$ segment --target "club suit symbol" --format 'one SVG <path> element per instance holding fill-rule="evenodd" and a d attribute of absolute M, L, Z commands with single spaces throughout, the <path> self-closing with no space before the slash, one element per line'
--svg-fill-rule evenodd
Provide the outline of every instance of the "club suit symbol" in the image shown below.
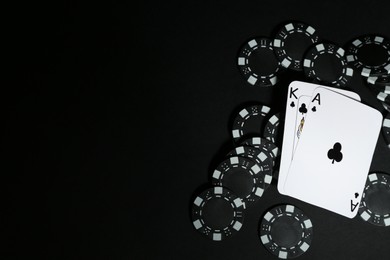
<path fill-rule="evenodd" d="M 307 111 L 306 104 L 302 103 L 300 109 L 299 107 L 299 112 L 303 114 L 302 115 L 306 113 L 307 113 Z"/>
<path fill-rule="evenodd" d="M 337 143 L 334 144 L 332 149 L 329 150 L 327 155 L 330 160 L 332 160 L 332 164 L 334 164 L 334 161 L 339 162 L 343 159 L 343 154 L 341 152 L 341 148 L 342 148 L 341 144 L 337 142 Z"/>
<path fill-rule="evenodd" d="M 314 106 L 311 110 L 314 112 L 316 112 L 316 106 Z"/>
<path fill-rule="evenodd" d="M 291 107 L 295 107 L 295 104 L 293 100 L 290 104 Z"/>
<path fill-rule="evenodd" d="M 356 192 L 354 195 L 356 199 L 359 195 L 360 194 Z"/>

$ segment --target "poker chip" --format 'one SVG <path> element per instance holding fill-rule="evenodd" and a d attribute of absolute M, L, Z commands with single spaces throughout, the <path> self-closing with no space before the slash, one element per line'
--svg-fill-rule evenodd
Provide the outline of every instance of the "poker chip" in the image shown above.
<path fill-rule="evenodd" d="M 390 42 L 383 37 L 374 35 L 370 35 L 366 36 L 362 36 L 355 39 L 351 43 L 347 48 L 347 53 L 346 58 L 353 68 L 361 71 L 361 75 L 365 77 L 385 75 L 390 73 Z"/>
<path fill-rule="evenodd" d="M 276 158 L 280 155 L 280 153 L 278 148 L 275 144 L 268 140 L 260 137 L 252 137 L 244 140 L 240 143 L 241 145 L 250 146 L 257 148 L 269 153 L 269 154 L 273 160 L 273 166 L 275 163 Z"/>
<path fill-rule="evenodd" d="M 273 42 L 273 46 L 277 57 L 281 63 L 283 67 L 299 71 L 303 70 L 302 69 L 302 62 L 304 53 L 306 52 L 308 48 L 319 41 L 319 38 L 314 28 L 304 23 L 300 22 L 292 22 L 284 25 L 277 33 Z"/>
<path fill-rule="evenodd" d="M 377 96 L 377 99 L 388 105 L 390 105 L 390 95 L 386 94 L 382 92 L 379 92 Z"/>
<path fill-rule="evenodd" d="M 388 93 L 390 93 L 390 77 L 389 75 L 385 75 L 383 76 L 375 76 L 377 77 L 372 76 L 367 78 L 367 82 L 372 85 L 379 87 L 384 87 L 382 88 L 387 89 Z"/>
<path fill-rule="evenodd" d="M 287 259 L 300 256 L 308 250 L 311 244 L 313 235 L 313 226 L 311 220 L 298 208 L 292 205 L 279 205 L 266 212 L 261 222 L 260 229 L 260 239 L 265 248 L 274 255 L 282 259 Z"/>
<path fill-rule="evenodd" d="M 235 148 L 235 149 L 228 153 L 227 157 L 232 157 L 237 156 L 251 159 L 262 166 L 265 177 L 264 178 L 265 190 L 270 184 L 272 179 L 273 169 L 273 160 L 269 154 L 268 152 L 265 152 L 260 149 L 248 146 L 240 146 Z"/>
<path fill-rule="evenodd" d="M 269 178 L 264 173 L 263 166 L 248 158 L 233 156 L 221 162 L 212 174 L 212 184 L 225 187 L 231 190 L 242 199 L 244 206 L 245 207 L 257 201 L 263 194 L 266 188 L 265 181 L 269 182 Z"/>
<path fill-rule="evenodd" d="M 204 191 L 196 197 L 192 205 L 192 223 L 196 230 L 205 236 L 215 241 L 220 241 L 237 233 L 242 227 L 244 216 L 244 209 L 242 200 L 231 191 L 223 187 L 214 187 Z"/>
<path fill-rule="evenodd" d="M 281 70 L 282 67 L 274 52 L 273 45 L 273 40 L 266 38 L 256 38 L 249 41 L 240 49 L 238 60 L 238 65 L 239 69 L 247 82 L 251 85 L 258 86 L 271 86 L 275 85 L 278 81 L 278 74 Z"/>
<path fill-rule="evenodd" d="M 359 212 L 360 216 L 363 220 L 375 225 L 380 226 L 390 226 L 390 177 L 388 174 L 376 173 L 372 173 L 368 175 L 365 187 L 361 202 L 359 208 Z"/>
<path fill-rule="evenodd" d="M 236 116 L 234 120 L 232 130 L 232 135 L 235 142 L 239 141 L 242 137 L 252 135 L 260 135 L 262 130 L 262 123 L 265 117 L 267 117 L 270 110 L 270 107 L 263 105 L 252 105 L 241 110 Z"/>
<path fill-rule="evenodd" d="M 279 128 L 284 126 L 283 125 L 282 123 L 280 126 L 280 113 L 276 113 L 278 114 L 273 115 L 268 121 L 265 126 L 263 134 L 264 138 L 272 142 L 276 145 L 280 147 L 281 147 L 282 131 L 279 131 Z"/>
<path fill-rule="evenodd" d="M 321 43 L 316 45 L 309 49 L 305 56 L 303 64 L 304 72 L 307 77 L 317 81 L 323 83 L 329 84 L 333 86 L 342 87 L 346 85 L 349 82 L 353 75 L 353 69 L 349 67 L 349 66 L 344 56 L 345 52 L 342 48 L 330 43 Z"/>
<path fill-rule="evenodd" d="M 390 148 L 390 111 L 386 116 L 383 121 L 382 128 L 384 137 L 387 143 L 389 148 Z"/>

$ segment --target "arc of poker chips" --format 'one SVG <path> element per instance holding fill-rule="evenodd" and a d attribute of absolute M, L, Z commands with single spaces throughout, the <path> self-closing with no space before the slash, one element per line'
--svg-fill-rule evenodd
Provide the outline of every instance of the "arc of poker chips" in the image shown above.
<path fill-rule="evenodd" d="M 273 168 L 273 161 L 269 154 L 264 152 L 260 149 L 248 146 L 240 146 L 229 152 L 227 156 L 232 157 L 237 156 L 251 159 L 255 161 L 257 163 L 263 168 L 264 176 L 264 185 L 265 183 L 264 189 L 268 188 L 272 180 Z"/>
<path fill-rule="evenodd" d="M 303 70 L 302 69 L 302 61 L 304 53 L 311 45 L 318 42 L 319 38 L 314 28 L 304 23 L 300 22 L 296 22 L 292 23 L 289 23 L 283 26 L 278 32 L 275 37 L 273 44 L 274 49 L 278 59 L 283 67 L 299 71 Z M 304 43 L 303 44 L 302 39 L 304 39 Z M 291 51 L 293 48 L 294 52 Z"/>
<path fill-rule="evenodd" d="M 230 189 L 234 192 L 239 196 L 238 191 L 231 188 L 231 183 L 228 183 L 228 178 L 231 178 L 233 174 L 239 174 L 235 171 L 240 169 L 251 177 L 251 185 L 250 190 L 246 190 L 245 192 L 241 191 L 241 193 L 246 193 L 241 196 L 244 206 L 249 205 L 253 203 L 259 199 L 263 194 L 265 190 L 265 181 L 269 179 L 264 174 L 262 166 L 256 163 L 252 160 L 247 158 L 235 156 L 227 159 L 222 162 L 218 166 L 214 171 L 212 175 L 212 184 L 214 185 L 223 186 Z M 247 176 L 242 176 L 243 178 Z"/>
<path fill-rule="evenodd" d="M 353 75 L 353 69 L 349 67 L 346 59 L 344 58 L 345 52 L 342 48 L 330 43 L 320 43 L 310 48 L 306 54 L 303 62 L 304 72 L 306 76 L 320 82 L 331 84 L 333 86 L 341 87 L 346 85 L 351 79 Z M 326 79 L 320 75 L 323 68 L 321 68 L 317 65 L 319 58 L 325 55 L 332 55 L 333 59 L 341 64 L 341 70 L 336 73 L 332 74 L 332 79 Z M 331 64 L 329 64 L 328 69 Z"/>
<path fill-rule="evenodd" d="M 240 111 L 235 118 L 234 121 L 232 129 L 232 134 L 234 141 L 238 141 L 239 140 L 248 133 L 249 129 L 246 129 L 246 123 L 250 120 L 257 116 L 259 116 L 265 118 L 268 114 L 270 110 L 270 107 L 263 105 L 254 105 L 245 108 Z M 258 129 L 258 133 L 260 133 L 262 129 Z"/>
<path fill-rule="evenodd" d="M 376 173 L 372 173 L 368 175 L 366 184 L 360 205 L 359 210 L 360 217 L 365 221 L 378 226 L 390 226 L 390 177 L 388 174 Z"/>
<path fill-rule="evenodd" d="M 278 81 L 278 74 L 281 70 L 281 66 L 274 53 L 273 44 L 273 40 L 266 38 L 256 38 L 249 41 L 244 45 L 240 51 L 238 59 L 238 65 L 241 72 L 247 81 L 250 85 L 267 87 L 275 85 Z M 267 72 L 263 71 L 259 68 L 255 68 L 251 61 L 254 56 L 259 56 L 258 59 L 269 59 L 269 57 L 273 57 L 274 60 L 268 60 L 264 61 L 264 64 L 268 64 L 272 63 L 274 64 L 273 68 L 267 70 Z M 263 57 L 259 52 L 259 50 L 265 51 L 268 55 Z"/>
<path fill-rule="evenodd" d="M 365 77 L 385 75 L 390 73 L 390 42 L 383 37 L 374 35 L 369 35 L 367 36 L 361 36 L 355 39 L 350 45 L 347 49 L 347 61 L 356 69 L 361 70 L 361 75 Z M 381 51 L 381 55 L 373 58 L 374 54 L 379 50 Z"/>
<path fill-rule="evenodd" d="M 294 206 L 289 204 L 285 205 L 277 206 L 266 212 L 261 222 L 259 230 L 260 235 L 260 239 L 262 243 L 268 251 L 280 258 L 283 259 L 293 258 L 301 255 L 307 251 L 310 247 L 313 235 L 313 226 L 311 221 L 301 210 Z"/>
<path fill-rule="evenodd" d="M 220 241 L 238 232 L 241 228 L 243 223 L 244 217 L 244 206 L 242 200 L 238 197 L 231 191 L 223 187 L 214 187 L 204 191 L 196 197 L 192 205 L 192 219 L 193 225 L 197 231 L 201 233 L 205 236 L 215 241 Z M 210 225 L 205 218 L 205 206 L 212 201 L 221 199 L 230 206 L 233 212 L 229 223 L 221 228 L 215 228 Z"/>

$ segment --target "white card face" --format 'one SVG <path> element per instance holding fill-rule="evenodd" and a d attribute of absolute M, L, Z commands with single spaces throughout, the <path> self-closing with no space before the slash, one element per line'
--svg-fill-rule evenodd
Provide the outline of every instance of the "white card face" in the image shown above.
<path fill-rule="evenodd" d="M 320 85 L 297 81 L 293 81 L 289 86 L 286 106 L 285 119 L 284 131 L 282 148 L 281 159 L 279 170 L 278 184 L 277 185 L 278 190 L 281 194 L 285 194 L 284 189 L 284 185 L 291 162 L 295 149 L 294 144 L 299 141 L 295 139 L 296 131 L 295 133 L 296 126 L 301 122 L 297 120 L 297 112 L 299 108 L 298 104 L 300 96 L 307 96 L 311 97 L 315 89 L 319 87 L 324 87 L 355 99 L 360 101 L 360 96 L 354 92 L 322 86 Z"/>
<path fill-rule="evenodd" d="M 317 88 L 313 94 L 312 101 L 307 113 L 303 130 L 285 183 L 284 190 L 288 195 L 309 203 L 329 210 L 350 218 L 356 216 L 374 151 L 381 127 L 382 117 L 379 111 L 362 104 L 357 101 L 324 88 Z"/>

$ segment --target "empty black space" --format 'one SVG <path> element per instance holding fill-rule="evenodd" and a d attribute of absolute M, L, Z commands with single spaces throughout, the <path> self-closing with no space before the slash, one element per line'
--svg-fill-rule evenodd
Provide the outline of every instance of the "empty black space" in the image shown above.
<path fill-rule="evenodd" d="M 8 9 L 4 32 L 4 41 L 12 45 L 3 51 L 13 58 L 4 62 L 14 73 L 3 73 L 12 83 L 2 85 L 2 152 L 1 209 L 0 213 L 1 259 L 158 259 L 276 259 L 262 245 L 258 236 L 258 226 L 264 212 L 275 204 L 288 203 L 298 206 L 311 218 L 314 228 L 312 246 L 300 259 L 388 259 L 390 231 L 355 219 L 349 219 L 280 194 L 272 184 L 258 202 L 246 211 L 243 227 L 237 234 L 222 242 L 213 242 L 199 234 L 192 226 L 190 205 L 200 188 L 206 187 L 213 169 L 211 165 L 213 158 L 221 158 L 233 148 L 229 119 L 236 108 L 247 102 L 262 103 L 273 108 L 273 112 L 283 111 L 289 81 L 303 78 L 303 73 L 286 71 L 277 86 L 260 88 L 248 85 L 238 70 L 237 57 L 240 48 L 248 39 L 259 36 L 272 37 L 271 32 L 284 21 L 300 20 L 314 26 L 321 37 L 341 45 L 360 35 L 378 33 L 389 36 L 389 1 L 263 1 L 212 2 L 116 1 L 87 3 L 80 1 L 41 3 L 33 1 Z M 381 135 L 370 170 L 390 172 L 389 153 Z M 351 86 L 361 97 L 364 103 L 383 111 L 382 106 L 365 86 L 356 72 Z"/>

